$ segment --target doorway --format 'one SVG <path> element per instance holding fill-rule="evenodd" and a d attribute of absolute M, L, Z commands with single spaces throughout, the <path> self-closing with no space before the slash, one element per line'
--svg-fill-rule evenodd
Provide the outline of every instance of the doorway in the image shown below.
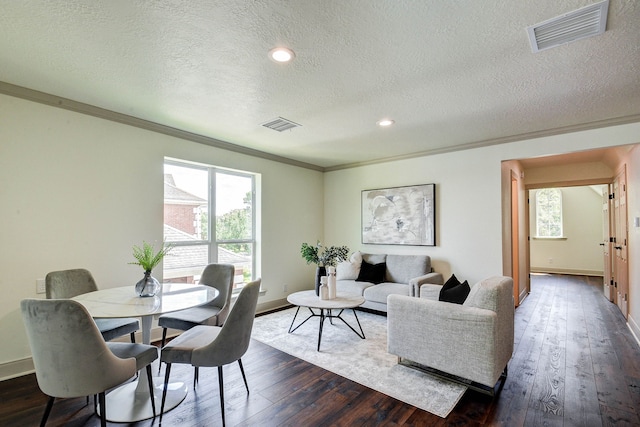
<path fill-rule="evenodd" d="M 531 273 L 553 273 L 602 277 L 604 272 L 602 244 L 603 240 L 602 186 L 586 186 L 551 187 L 528 189 L 529 207 L 529 239 Z"/>
<path fill-rule="evenodd" d="M 520 296 L 516 301 L 522 302 L 530 290 L 530 244 L 531 238 L 529 224 L 534 220 L 529 218 L 530 210 L 527 203 L 528 190 L 533 188 L 602 185 L 612 186 L 618 175 L 618 182 L 625 182 L 618 194 L 623 195 L 626 191 L 626 175 L 619 176 L 627 161 L 628 154 L 637 144 L 556 155 L 522 159 L 506 160 L 502 162 L 503 273 L 504 275 L 517 277 Z M 611 297 L 616 299 L 621 311 L 626 314 L 629 299 L 627 247 L 627 222 L 626 200 L 620 199 L 623 209 L 619 211 L 618 218 L 625 226 L 621 229 L 615 229 L 616 218 L 613 203 L 609 208 L 611 220 L 611 237 L 621 239 L 610 245 L 609 255 L 612 262 L 605 265 L 607 241 L 604 231 L 597 247 L 600 251 L 602 284 L 603 294 L 608 283 Z M 520 204 L 515 204 L 516 196 L 514 179 L 518 181 Z M 611 279 L 607 270 L 606 265 L 610 266 Z M 547 257 L 546 267 L 550 266 Z M 616 265 L 619 270 L 616 278 Z M 517 234 L 515 225 L 519 224 Z M 599 226 L 603 231 L 605 226 Z M 618 238 L 615 234 L 622 236 Z"/>

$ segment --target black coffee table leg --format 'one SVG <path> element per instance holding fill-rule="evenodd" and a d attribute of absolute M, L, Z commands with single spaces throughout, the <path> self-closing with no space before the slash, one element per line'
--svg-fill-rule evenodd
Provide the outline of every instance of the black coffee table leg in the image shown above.
<path fill-rule="evenodd" d="M 320 351 L 320 349 L 322 334 L 324 321 L 326 318 L 325 314 L 324 313 L 324 309 L 321 308 L 320 311 L 320 317 L 319 332 L 317 348 L 317 351 Z"/>

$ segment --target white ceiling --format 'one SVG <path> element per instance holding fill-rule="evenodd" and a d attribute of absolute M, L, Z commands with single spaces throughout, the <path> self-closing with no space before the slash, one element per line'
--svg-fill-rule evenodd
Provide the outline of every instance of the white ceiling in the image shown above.
<path fill-rule="evenodd" d="M 640 121 L 640 1 L 611 0 L 605 34 L 532 54 L 525 27 L 596 2 L 592 0 L 447 0 L 356 0 L 342 1 L 294 0 L 250 1 L 234 0 L 161 1 L 151 0 L 73 1 L 0 0 L 0 82 L 35 90 L 244 147 L 322 167 L 330 167 L 470 147 L 607 124 Z M 268 60 L 267 51 L 281 45 L 293 49 L 297 56 L 291 64 L 278 64 Z M 303 126 L 280 134 L 260 124 L 280 116 Z M 385 116 L 396 120 L 394 127 L 381 129 L 374 123 Z"/>

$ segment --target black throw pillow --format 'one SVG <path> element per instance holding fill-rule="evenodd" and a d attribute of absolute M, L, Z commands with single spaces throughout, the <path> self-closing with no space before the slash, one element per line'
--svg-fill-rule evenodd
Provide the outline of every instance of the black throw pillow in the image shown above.
<path fill-rule="evenodd" d="M 446 290 L 447 290 L 456 286 L 459 286 L 461 283 L 453 273 L 447 281 L 446 281 L 441 290 L 441 291 Z"/>
<path fill-rule="evenodd" d="M 369 282 L 376 284 L 381 283 L 385 281 L 386 263 L 371 264 L 363 260 L 361 266 L 359 274 L 356 281 Z"/>
<path fill-rule="evenodd" d="M 464 303 L 466 298 L 470 292 L 470 286 L 466 280 L 461 284 L 454 274 L 447 281 L 441 290 L 439 296 L 439 300 L 442 301 L 460 304 Z"/>

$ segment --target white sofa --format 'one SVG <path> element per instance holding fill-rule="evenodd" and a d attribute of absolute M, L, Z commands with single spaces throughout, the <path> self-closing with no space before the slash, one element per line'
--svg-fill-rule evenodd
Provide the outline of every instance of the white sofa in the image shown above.
<path fill-rule="evenodd" d="M 414 367 L 424 368 L 449 375 L 451 379 L 464 379 L 465 384 L 492 393 L 498 380 L 502 376 L 506 377 L 506 367 L 513 353 L 514 341 L 514 315 L 513 282 L 511 277 L 496 276 L 481 281 L 474 285 L 466 299 L 462 305 L 422 298 L 394 295 L 389 296 L 387 317 L 388 329 L 388 352 L 399 357 L 399 362 Z"/>
<path fill-rule="evenodd" d="M 371 254 L 355 252 L 347 262 L 342 263 L 337 266 L 337 278 L 336 287 L 339 294 L 359 295 L 365 297 L 365 302 L 361 307 L 383 312 L 387 312 L 387 299 L 389 295 L 400 295 L 418 297 L 422 292 L 425 298 L 438 299 L 440 290 L 444 282 L 442 274 L 433 272 L 430 257 L 425 255 L 409 255 Z M 362 270 L 363 262 L 375 266 L 385 263 L 382 279 L 380 283 L 358 280 Z"/>

